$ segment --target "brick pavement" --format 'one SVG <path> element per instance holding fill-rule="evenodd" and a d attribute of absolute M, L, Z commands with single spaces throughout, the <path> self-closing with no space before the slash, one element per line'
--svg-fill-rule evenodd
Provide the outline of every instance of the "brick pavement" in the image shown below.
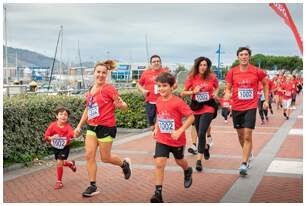
<path fill-rule="evenodd" d="M 154 151 L 154 142 L 149 134 L 142 138 L 113 146 L 114 153 L 122 157 L 128 156 L 132 159 L 133 169 L 133 174 L 130 180 L 124 179 L 120 168 L 106 164 L 98 163 L 97 185 L 101 193 L 91 198 L 84 198 L 80 195 L 88 185 L 87 175 L 83 153 L 75 157 L 78 168 L 76 173 L 71 172 L 68 168 L 65 168 L 63 177 L 64 189 L 55 192 L 53 188 L 56 178 L 56 166 L 44 167 L 36 171 L 3 182 L 3 201 L 9 203 L 14 202 L 18 203 L 41 202 L 51 203 L 60 202 L 78 202 L 82 203 L 107 202 L 124 202 L 147 203 L 154 191 L 154 164 L 152 156 Z M 183 187 L 183 172 L 175 163 L 173 159 L 169 159 L 165 174 L 165 180 L 163 190 L 163 194 L 165 202 L 188 202 L 197 203 L 219 202 L 237 183 L 240 178 L 237 170 L 241 161 L 241 150 L 235 132 L 232 127 L 231 118 L 227 126 L 223 121 L 220 114 L 212 125 L 212 134 L 214 141 L 214 146 L 211 151 L 211 159 L 203 162 L 204 172 L 198 173 L 194 171 L 193 184 L 188 190 Z M 303 174 L 273 173 L 265 172 L 256 189 L 247 202 L 303 202 Z M 259 155 L 285 121 L 281 112 L 274 109 L 275 114 L 270 117 L 270 122 L 265 125 L 260 125 L 259 116 L 257 116 L 257 125 L 253 139 L 254 146 L 253 150 L 255 157 Z M 295 161 L 303 161 L 303 135 L 287 135 L 273 159 Z M 292 128 L 303 129 L 303 119 L 297 118 Z M 195 167 L 195 157 L 186 153 L 186 159 L 191 166 Z M 301 105 L 302 99 L 300 95 L 296 102 Z M 190 134 L 188 130 L 188 144 L 190 144 Z M 252 181 L 252 175 L 247 178 Z M 99 154 L 96 159 L 99 160 Z M 235 202 L 235 199 L 230 201 Z"/>

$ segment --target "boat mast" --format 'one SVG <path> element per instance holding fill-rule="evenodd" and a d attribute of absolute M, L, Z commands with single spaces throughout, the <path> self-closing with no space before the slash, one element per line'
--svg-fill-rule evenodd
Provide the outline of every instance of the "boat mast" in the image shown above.
<path fill-rule="evenodd" d="M 56 58 L 57 50 L 60 37 L 62 32 L 63 27 L 61 24 L 60 30 L 58 36 L 57 42 L 55 50 L 55 53 L 52 66 L 51 68 L 51 72 L 48 86 L 48 91 L 49 91 L 52 78 L 54 67 L 55 62 Z"/>
<path fill-rule="evenodd" d="M 78 42 L 78 53 L 80 64 L 81 71 L 82 83 L 83 85 L 82 87 L 85 91 L 85 86 L 83 74 L 83 70 L 81 58 L 79 44 L 79 40 Z"/>

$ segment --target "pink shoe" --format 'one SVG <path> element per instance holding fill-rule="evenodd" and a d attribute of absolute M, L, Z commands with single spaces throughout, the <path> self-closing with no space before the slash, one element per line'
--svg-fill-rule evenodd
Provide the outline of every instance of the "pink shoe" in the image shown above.
<path fill-rule="evenodd" d="M 62 189 L 63 187 L 63 185 L 61 181 L 57 181 L 54 187 L 55 190 Z"/>
<path fill-rule="evenodd" d="M 75 165 L 75 160 L 71 160 L 72 164 L 72 165 L 68 167 L 74 172 L 76 172 L 77 169 Z"/>

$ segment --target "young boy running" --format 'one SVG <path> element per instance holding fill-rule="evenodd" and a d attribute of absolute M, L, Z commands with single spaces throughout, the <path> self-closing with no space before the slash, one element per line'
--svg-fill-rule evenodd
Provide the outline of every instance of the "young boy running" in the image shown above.
<path fill-rule="evenodd" d="M 68 122 L 68 118 L 70 114 L 70 112 L 67 108 L 63 107 L 58 107 L 55 111 L 57 120 L 51 123 L 45 132 L 44 136 L 46 141 L 51 144 L 54 150 L 55 158 L 57 161 L 57 181 L 54 188 L 55 190 L 63 188 L 62 180 L 63 172 L 63 166 L 67 166 L 74 172 L 76 172 L 75 160 L 70 161 L 66 161 L 69 155 L 70 148 L 69 143 L 70 145 L 71 140 L 74 136 L 74 130 Z"/>
<path fill-rule="evenodd" d="M 158 98 L 156 102 L 157 114 L 157 120 L 153 134 L 156 140 L 155 153 L 154 157 L 156 166 L 155 171 L 155 182 L 156 188 L 153 196 L 151 197 L 150 202 L 155 203 L 163 203 L 162 192 L 162 188 L 164 176 L 164 171 L 170 151 L 173 154 L 175 161 L 184 171 L 184 187 L 189 188 L 192 183 L 192 169 L 184 157 L 184 150 L 186 142 L 185 130 L 191 125 L 194 120 L 193 112 L 185 102 L 180 98 L 172 94 L 173 86 L 175 82 L 175 78 L 170 73 L 164 72 L 159 74 L 156 80 L 161 97 Z M 183 123 L 181 119 L 186 116 L 186 121 Z"/>

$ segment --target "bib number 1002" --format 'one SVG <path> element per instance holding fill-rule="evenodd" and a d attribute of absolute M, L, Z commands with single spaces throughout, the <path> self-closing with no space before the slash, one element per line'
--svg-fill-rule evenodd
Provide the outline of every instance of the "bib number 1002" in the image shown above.
<path fill-rule="evenodd" d="M 249 100 L 254 98 L 253 89 L 251 88 L 242 88 L 244 89 L 239 88 L 238 91 L 238 98 L 242 100 Z"/>

